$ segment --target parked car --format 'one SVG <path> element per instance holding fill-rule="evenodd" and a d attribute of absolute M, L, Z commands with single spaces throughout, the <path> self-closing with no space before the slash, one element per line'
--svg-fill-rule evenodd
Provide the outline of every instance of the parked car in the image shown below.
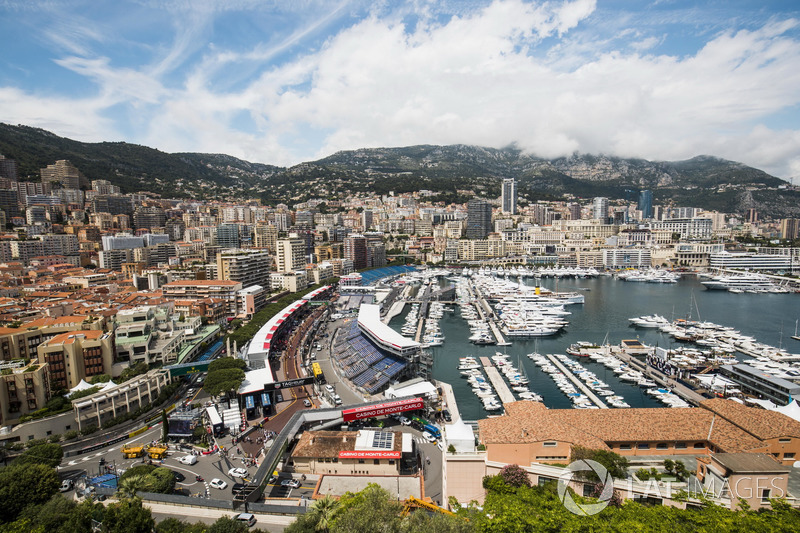
<path fill-rule="evenodd" d="M 312 403 L 308 399 L 304 399 L 303 402 L 304 407 L 312 407 Z"/>
<path fill-rule="evenodd" d="M 432 443 L 435 442 L 436 442 L 436 438 L 430 433 L 426 431 L 422 433 L 422 437 L 426 439 L 427 441 Z"/>
<path fill-rule="evenodd" d="M 66 492 L 72 490 L 74 486 L 74 481 L 71 479 L 64 479 L 61 484 L 60 488 L 60 492 Z"/>
<path fill-rule="evenodd" d="M 411 425 L 411 420 L 403 416 L 402 415 L 399 419 L 399 421 L 401 424 L 402 425 L 407 426 Z"/>
<path fill-rule="evenodd" d="M 228 475 L 231 477 L 237 477 L 242 478 L 248 476 L 248 472 L 246 469 L 242 468 L 232 468 L 228 471 Z"/>
<path fill-rule="evenodd" d="M 334 395 L 334 401 L 335 405 L 342 405 L 343 401 L 339 396 L 338 394 L 336 395 Z"/>
<path fill-rule="evenodd" d="M 217 478 L 214 478 L 209 484 L 211 487 L 223 490 L 227 487 L 227 483 L 224 481 Z"/>
<path fill-rule="evenodd" d="M 450 410 L 445 409 L 442 411 L 442 415 L 445 421 L 448 422 L 452 422 L 452 417 L 449 411 Z"/>
<path fill-rule="evenodd" d="M 296 488 L 300 487 L 301 483 L 299 480 L 293 479 L 286 479 L 281 482 L 281 486 L 289 487 L 292 488 Z"/>
<path fill-rule="evenodd" d="M 233 519 L 238 522 L 244 522 L 249 528 L 255 525 L 257 520 L 253 514 L 247 513 L 238 513 L 240 514 L 234 515 Z"/>
<path fill-rule="evenodd" d="M 325 388 L 328 392 L 333 393 L 335 389 L 334 388 L 331 384 L 327 384 L 326 383 Z"/>
<path fill-rule="evenodd" d="M 192 455 L 187 455 L 181 457 L 177 459 L 178 461 L 179 462 L 185 465 L 192 465 L 196 464 L 198 460 L 196 456 Z"/>

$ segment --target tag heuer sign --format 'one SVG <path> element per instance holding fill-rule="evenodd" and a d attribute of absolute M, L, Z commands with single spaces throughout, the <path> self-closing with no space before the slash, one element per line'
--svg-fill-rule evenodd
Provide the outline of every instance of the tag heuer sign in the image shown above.
<path fill-rule="evenodd" d="M 293 387 L 306 385 L 314 383 L 314 377 L 307 377 L 305 378 L 301 378 L 273 383 L 269 383 L 264 385 L 264 391 L 270 391 Z"/>

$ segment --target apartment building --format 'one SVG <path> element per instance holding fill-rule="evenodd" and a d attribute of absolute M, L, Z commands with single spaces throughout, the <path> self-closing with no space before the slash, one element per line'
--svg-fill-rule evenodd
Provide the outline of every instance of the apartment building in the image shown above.
<path fill-rule="evenodd" d="M 304 268 L 306 263 L 305 258 L 305 241 L 297 237 L 291 237 L 287 239 L 278 239 L 276 245 L 276 267 L 278 272 L 284 273 L 293 271 Z"/>
<path fill-rule="evenodd" d="M 272 257 L 267 251 L 253 250 L 225 250 L 218 253 L 216 257 L 216 279 L 239 282 L 244 289 L 254 285 L 269 286 L 269 272 L 272 266 Z"/>
<path fill-rule="evenodd" d="M 18 423 L 20 417 L 42 408 L 50 398 L 49 373 L 48 365 L 35 362 L 28 364 L 23 360 L 5 361 L 0 364 L 0 425 L 6 426 Z"/>
<path fill-rule="evenodd" d="M 229 280 L 187 280 L 185 281 L 173 281 L 162 286 L 163 296 L 168 300 L 176 301 L 181 300 L 203 300 L 209 298 L 217 299 L 223 302 L 227 316 L 237 316 L 237 293 L 244 288 L 241 282 Z"/>
<path fill-rule="evenodd" d="M 59 334 L 38 346 L 39 362 L 48 364 L 50 384 L 53 390 L 70 389 L 78 385 L 80 381 L 102 374 L 111 374 L 114 356 L 114 337 L 113 333 L 94 330 L 80 330 Z"/>

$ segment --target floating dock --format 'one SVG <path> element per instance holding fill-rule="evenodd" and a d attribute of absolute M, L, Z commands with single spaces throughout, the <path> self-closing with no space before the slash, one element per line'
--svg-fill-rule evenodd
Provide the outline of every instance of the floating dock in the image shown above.
<path fill-rule="evenodd" d="M 585 385 L 582 381 L 575 377 L 573 373 L 564 366 L 556 357 L 551 354 L 547 354 L 546 356 L 570 381 L 597 406 L 602 409 L 608 409 L 608 406 Z"/>
<path fill-rule="evenodd" d="M 477 302 L 475 305 L 481 319 L 486 321 L 490 327 L 498 345 L 507 345 L 505 340 L 496 324 L 494 320 L 488 316 L 484 310 L 484 306 L 490 309 L 487 302 L 482 298 L 478 298 Z"/>
<path fill-rule="evenodd" d="M 485 357 L 480 357 L 480 360 L 488 377 L 500 400 L 504 404 L 518 401 L 513 395 L 511 391 L 497 369 L 492 364 L 489 358 Z"/>

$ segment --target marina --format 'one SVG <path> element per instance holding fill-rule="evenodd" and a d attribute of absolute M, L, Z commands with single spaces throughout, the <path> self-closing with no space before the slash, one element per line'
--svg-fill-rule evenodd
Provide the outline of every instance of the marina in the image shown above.
<path fill-rule="evenodd" d="M 583 383 L 574 376 L 573 373 L 566 369 L 565 366 L 553 355 L 549 354 L 545 356 L 550 360 L 550 362 L 554 365 L 585 395 L 599 408 L 606 409 L 609 407 L 601 400 Z"/>
<path fill-rule="evenodd" d="M 499 397 L 501 402 L 505 404 L 517 401 L 504 381 L 497 368 L 494 367 L 488 357 L 481 357 L 480 360 L 488 377 Z"/>
<path fill-rule="evenodd" d="M 795 343 L 787 333 L 794 331 L 797 311 L 797 296 L 792 294 L 737 294 L 726 291 L 707 291 L 696 276 L 683 277 L 676 283 L 626 283 L 607 275 L 593 278 L 523 278 L 523 282 L 534 292 L 534 284 L 541 283 L 542 289 L 574 294 L 579 292 L 585 299 L 583 304 L 566 304 L 570 326 L 551 336 L 535 337 L 509 337 L 502 351 L 515 362 L 521 357 L 520 369 L 530 380 L 530 390 L 539 395 L 549 408 L 568 408 L 574 406 L 548 375 L 530 360 L 528 353 L 565 353 L 569 346 L 582 342 L 592 346 L 617 345 L 623 339 L 636 339 L 645 345 L 671 350 L 680 358 L 686 352 L 707 350 L 710 355 L 713 347 L 693 346 L 659 329 L 632 326 L 631 317 L 659 315 L 669 322 L 680 319 L 718 324 L 732 328 L 766 346 L 783 346 L 794 352 L 800 351 L 800 343 L 793 349 L 785 343 Z M 440 278 L 441 286 L 454 283 L 457 303 L 453 313 L 446 312 L 439 322 L 442 334 L 447 340 L 440 346 L 428 348 L 433 357 L 433 377 L 451 383 L 464 420 L 474 420 L 487 416 L 482 401 L 457 371 L 459 357 L 473 353 L 475 358 L 490 357 L 497 352 L 491 328 L 481 318 L 474 290 L 471 280 L 450 273 L 449 279 Z M 653 368 L 645 378 L 653 385 L 641 386 L 636 382 L 624 381 L 610 369 L 598 363 L 593 371 L 630 407 L 669 407 L 657 393 L 659 389 L 671 394 L 670 402 L 680 394 L 691 404 L 703 398 L 693 390 L 671 387 L 665 375 Z M 736 360 L 746 360 L 752 357 L 740 352 L 725 354 L 714 350 L 719 364 L 725 364 L 732 357 Z M 404 315 L 411 311 L 407 304 L 403 312 L 391 320 L 391 326 L 397 329 L 404 323 Z M 491 344 L 475 344 L 469 339 L 481 333 L 489 334 Z M 636 363 L 644 367 L 644 356 L 631 356 L 630 366 L 637 370 Z M 591 364 L 597 363 L 584 355 L 574 359 Z M 785 322 L 786 337 L 781 335 L 781 322 Z M 491 380 L 484 378 L 485 384 L 491 387 Z"/>

